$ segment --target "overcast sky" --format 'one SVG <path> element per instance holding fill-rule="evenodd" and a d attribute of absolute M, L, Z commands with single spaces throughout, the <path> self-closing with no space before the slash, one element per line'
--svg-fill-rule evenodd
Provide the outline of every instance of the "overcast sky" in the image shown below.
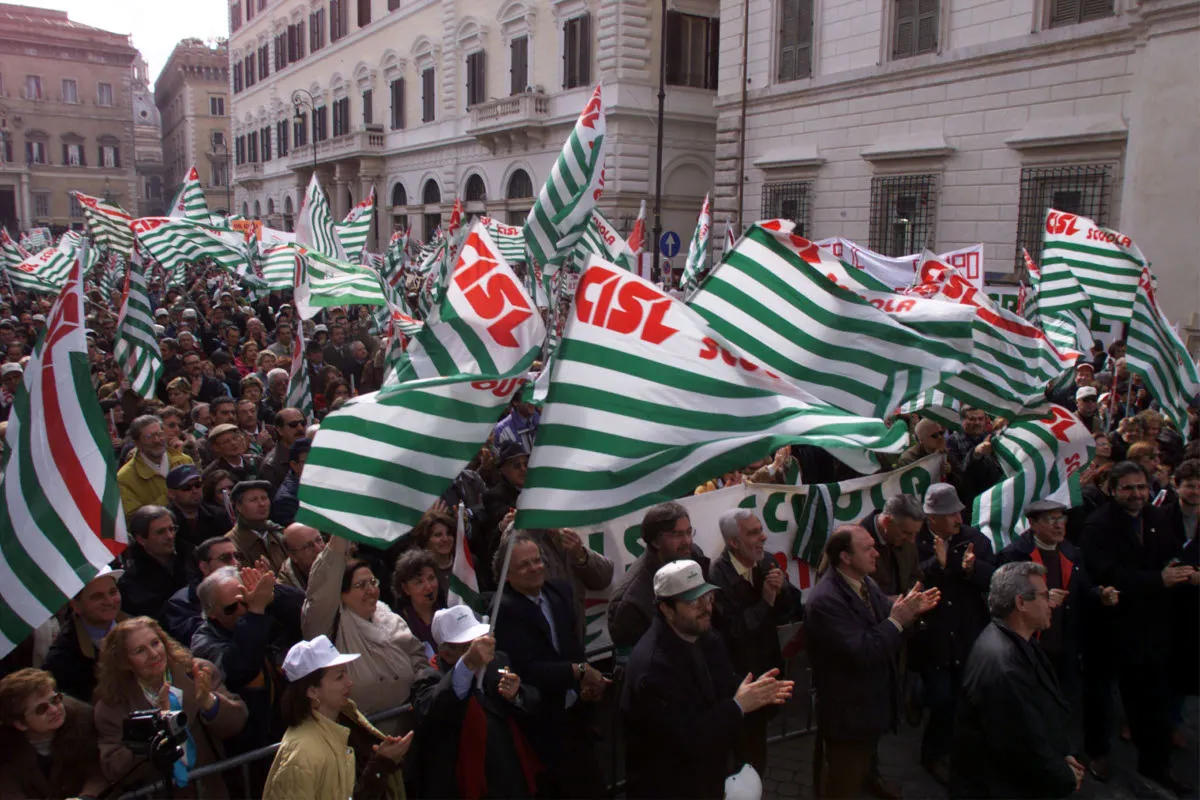
<path fill-rule="evenodd" d="M 177 41 L 191 37 L 206 39 L 228 36 L 228 0 L 12 0 L 23 5 L 67 11 L 71 20 L 117 33 L 132 34 L 134 46 L 139 49 L 148 62 L 150 80 L 156 79 Z"/>

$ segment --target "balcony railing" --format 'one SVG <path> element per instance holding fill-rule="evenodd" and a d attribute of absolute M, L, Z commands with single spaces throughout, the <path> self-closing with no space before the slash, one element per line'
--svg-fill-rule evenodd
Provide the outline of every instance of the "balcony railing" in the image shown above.
<path fill-rule="evenodd" d="M 234 169 L 235 181 L 256 180 L 262 178 L 262 163 L 247 163 L 236 165 Z"/>
<path fill-rule="evenodd" d="M 548 96 L 541 92 L 530 92 L 484 102 L 471 107 L 468 133 L 474 136 L 493 153 L 499 150 L 511 150 L 518 145 L 531 144 L 540 144 L 542 139 L 542 127 L 550 113 L 550 101 Z"/>
<path fill-rule="evenodd" d="M 316 162 L 323 163 L 354 157 L 381 155 L 385 147 L 385 135 L 381 125 L 370 125 L 344 135 L 333 137 L 316 143 Z M 293 169 L 299 169 L 313 163 L 313 143 L 304 145 L 293 147 L 288 156 L 288 166 Z"/>

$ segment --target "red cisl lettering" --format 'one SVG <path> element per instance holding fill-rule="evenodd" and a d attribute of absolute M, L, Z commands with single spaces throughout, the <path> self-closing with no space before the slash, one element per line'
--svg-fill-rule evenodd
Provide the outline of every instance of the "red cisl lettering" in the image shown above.
<path fill-rule="evenodd" d="M 617 273 L 604 267 L 595 266 L 588 269 L 581 278 L 576 291 L 576 311 L 578 320 L 622 334 L 631 334 L 640 331 L 639 339 L 651 344 L 660 344 L 679 331 L 664 324 L 665 316 L 672 302 L 670 298 L 625 273 Z M 590 298 L 588 289 L 599 288 L 595 299 Z"/>
<path fill-rule="evenodd" d="M 1077 221 L 1078 216 L 1061 212 L 1052 211 L 1047 215 L 1046 226 L 1046 230 L 1048 234 L 1055 235 L 1075 235 L 1078 231 Z"/>

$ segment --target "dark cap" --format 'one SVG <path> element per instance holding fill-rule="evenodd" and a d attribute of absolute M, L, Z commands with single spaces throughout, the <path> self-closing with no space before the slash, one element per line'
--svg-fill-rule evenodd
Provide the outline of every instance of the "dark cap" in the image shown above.
<path fill-rule="evenodd" d="M 184 464 L 175 467 L 169 471 L 166 478 L 167 488 L 174 490 L 178 489 L 192 480 L 201 478 L 201 472 L 192 464 Z"/>
<path fill-rule="evenodd" d="M 510 460 L 523 456 L 527 457 L 529 454 L 523 443 L 518 441 L 506 441 L 501 443 L 498 449 L 498 463 L 503 464 Z"/>
<path fill-rule="evenodd" d="M 306 437 L 295 440 L 291 446 L 289 452 L 289 461 L 296 461 L 304 454 L 310 451 L 312 444 L 312 440 Z"/>
<path fill-rule="evenodd" d="M 261 489 L 265 491 L 270 499 L 271 493 L 272 485 L 269 481 L 263 480 L 249 480 L 236 483 L 231 491 L 231 501 L 236 504 L 244 492 L 255 489 Z"/>

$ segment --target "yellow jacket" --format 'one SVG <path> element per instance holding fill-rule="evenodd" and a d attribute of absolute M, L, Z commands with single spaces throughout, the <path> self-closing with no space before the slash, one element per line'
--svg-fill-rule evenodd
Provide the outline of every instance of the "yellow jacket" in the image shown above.
<path fill-rule="evenodd" d="M 117 480 L 124 511 L 127 517 L 143 505 L 167 505 L 167 489 L 165 477 L 158 474 L 141 460 L 137 448 L 132 451 L 129 460 L 117 471 Z M 169 467 L 168 471 L 178 466 L 193 463 L 191 458 L 179 451 L 167 449 Z"/>

